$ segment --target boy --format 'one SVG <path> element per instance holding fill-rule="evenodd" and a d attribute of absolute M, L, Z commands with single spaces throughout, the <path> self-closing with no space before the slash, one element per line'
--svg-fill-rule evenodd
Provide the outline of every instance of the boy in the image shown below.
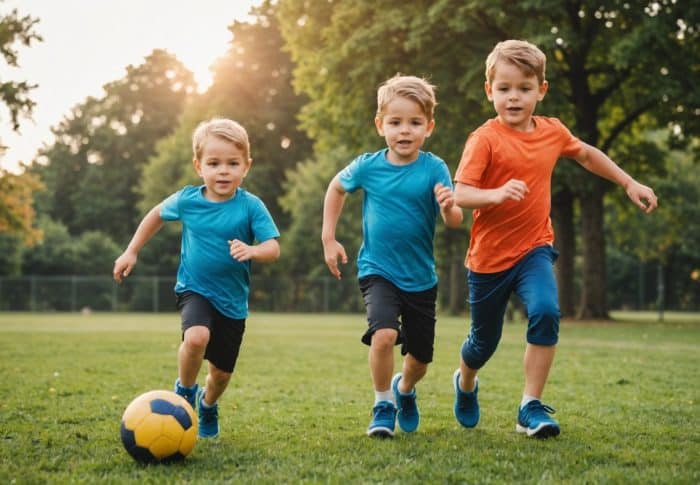
<path fill-rule="evenodd" d="M 198 435 L 203 438 L 215 438 L 219 433 L 217 401 L 228 385 L 239 353 L 248 312 L 249 277 L 251 262 L 271 262 L 279 258 L 278 231 L 270 214 L 261 200 L 240 187 L 252 164 L 247 133 L 241 125 L 229 119 L 213 119 L 199 124 L 193 135 L 194 169 L 204 182 L 200 187 L 186 186 L 154 207 L 143 219 L 124 253 L 114 262 L 113 277 L 119 283 L 130 274 L 137 260 L 137 254 L 166 221 L 182 221 L 181 259 L 175 287 L 177 307 L 181 312 L 183 336 L 178 355 L 178 378 L 175 383 L 175 392 L 186 398 L 199 415 Z M 210 361 L 204 388 L 200 389 L 196 382 L 203 359 Z"/>
<path fill-rule="evenodd" d="M 396 75 L 379 88 L 375 125 L 379 135 L 384 137 L 388 148 L 358 157 L 333 178 L 325 195 L 322 234 L 325 261 L 335 278 L 342 277 L 337 262 L 348 263 L 344 247 L 335 239 L 336 226 L 347 194 L 360 189 L 364 190 L 363 211 L 363 242 L 357 258 L 359 285 L 366 305 L 368 328 L 361 341 L 369 346 L 369 364 L 375 395 L 372 419 L 367 431 L 368 436 L 393 437 L 397 410 L 400 428 L 405 432 L 415 432 L 419 423 L 415 385 L 425 375 L 433 354 L 437 281 L 433 252 L 433 239 L 438 213 L 449 227 L 456 227 L 462 222 L 462 211 L 454 203 L 449 171 L 443 160 L 419 149 L 435 127 L 433 115 L 436 103 L 432 85 L 417 77 Z M 393 376 L 393 346 L 402 342 L 403 370 Z"/>
<path fill-rule="evenodd" d="M 524 359 L 525 387 L 518 413 L 516 430 L 529 436 L 545 437 L 559 435 L 559 424 L 548 415 L 555 411 L 540 401 L 554 356 L 559 324 L 558 294 L 552 265 L 558 254 L 552 247 L 554 238 L 550 217 L 551 175 L 558 157 L 572 157 L 588 170 L 624 187 L 629 198 L 647 214 L 657 207 L 657 199 L 652 189 L 637 182 L 599 150 L 579 140 L 557 119 L 533 115 L 537 103 L 543 99 L 549 86 L 545 78 L 545 55 L 534 45 L 523 41 L 509 40 L 497 44 L 487 59 L 485 89 L 488 100 L 493 102 L 497 116 L 483 124 L 469 136 L 455 177 L 455 202 L 460 207 L 474 209 L 470 244 L 466 258 L 472 321 L 470 333 L 461 350 L 460 368 L 454 372 L 453 383 L 456 396 L 454 412 L 459 423 L 466 427 L 476 427 L 480 415 L 477 395 L 479 388 L 477 373 L 493 354 L 501 336 L 504 312 L 510 295 L 515 292 L 523 302 L 528 316 L 527 344 Z"/>

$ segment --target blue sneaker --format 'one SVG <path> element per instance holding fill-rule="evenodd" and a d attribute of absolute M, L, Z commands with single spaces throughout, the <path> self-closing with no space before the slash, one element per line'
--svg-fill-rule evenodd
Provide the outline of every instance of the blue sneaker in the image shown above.
<path fill-rule="evenodd" d="M 477 396 L 478 392 L 478 379 L 476 385 L 473 391 L 468 392 L 464 392 L 459 388 L 460 372 L 458 368 L 453 375 L 453 383 L 455 391 L 455 396 L 454 413 L 457 420 L 461 425 L 468 428 L 472 428 L 476 426 L 480 418 L 480 410 Z"/>
<path fill-rule="evenodd" d="M 179 395 L 186 399 L 188 403 L 189 403 L 193 410 L 196 410 L 196 397 L 198 390 L 198 385 L 195 383 L 194 387 L 189 388 L 182 386 L 178 377 L 175 382 L 174 388 L 174 392 Z"/>
<path fill-rule="evenodd" d="M 561 432 L 558 423 L 548 415 L 556 413 L 554 409 L 547 405 L 542 404 L 539 400 L 533 400 L 518 410 L 518 421 L 516 425 L 516 431 L 520 433 L 526 433 L 528 437 L 546 438 L 556 436 Z"/>
<path fill-rule="evenodd" d="M 396 416 L 396 408 L 392 402 L 386 401 L 380 401 L 374 406 L 372 411 L 373 417 L 371 422 L 367 430 L 367 435 L 371 437 L 393 437 L 394 435 L 395 420 Z"/>
<path fill-rule="evenodd" d="M 199 420 L 198 427 L 198 436 L 201 438 L 216 438 L 219 434 L 218 411 L 218 404 L 208 407 L 202 403 L 205 393 L 205 389 L 200 389 L 198 393 L 198 416 Z"/>
<path fill-rule="evenodd" d="M 398 384 L 402 377 L 402 373 L 397 373 L 392 380 L 391 386 L 397 406 L 397 416 L 400 429 L 405 432 L 414 432 L 418 427 L 420 419 L 419 411 L 416 402 L 416 392 L 415 388 L 408 394 L 402 394 L 398 388 Z"/>

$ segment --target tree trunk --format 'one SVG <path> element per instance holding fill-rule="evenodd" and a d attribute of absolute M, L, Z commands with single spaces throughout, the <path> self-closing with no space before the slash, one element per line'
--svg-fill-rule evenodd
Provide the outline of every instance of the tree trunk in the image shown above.
<path fill-rule="evenodd" d="M 606 289 L 606 282 L 605 239 L 603 225 L 603 200 L 604 192 L 601 179 L 596 179 L 593 183 L 595 188 L 580 198 L 583 262 L 583 273 L 581 302 L 577 317 L 581 319 L 608 319 L 605 289 Z"/>
<path fill-rule="evenodd" d="M 465 309 L 465 299 L 463 296 L 465 292 L 464 288 L 466 284 L 465 271 L 463 262 L 463 258 L 458 255 L 451 260 L 449 276 L 449 293 L 448 310 L 450 315 L 458 315 Z"/>
<path fill-rule="evenodd" d="M 555 247 L 559 252 L 559 257 L 555 266 L 555 270 L 559 294 L 559 303 L 562 318 L 572 318 L 576 317 L 575 298 L 575 276 L 574 261 L 576 249 L 575 242 L 574 209 L 573 210 L 574 196 L 570 190 L 564 188 L 554 193 L 552 199 L 552 219 L 555 235 Z"/>

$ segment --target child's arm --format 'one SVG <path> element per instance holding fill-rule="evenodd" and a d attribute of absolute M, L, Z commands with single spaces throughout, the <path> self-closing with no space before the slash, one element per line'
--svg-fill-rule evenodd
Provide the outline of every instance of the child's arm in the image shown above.
<path fill-rule="evenodd" d="M 457 228 L 461 223 L 463 219 L 463 213 L 460 207 L 455 204 L 455 200 L 453 192 L 451 188 L 439 183 L 434 186 L 434 191 L 437 201 L 440 206 L 440 210 L 443 221 L 449 228 Z"/>
<path fill-rule="evenodd" d="M 492 189 L 483 189 L 457 182 L 455 186 L 454 199 L 458 207 L 470 209 L 478 209 L 499 204 L 507 200 L 522 201 L 529 191 L 527 184 L 523 181 L 515 179 L 511 179 L 500 187 Z"/>
<path fill-rule="evenodd" d="M 263 263 L 272 262 L 278 259 L 280 254 L 280 248 L 277 239 L 272 238 L 256 245 L 249 245 L 237 239 L 229 241 L 230 249 L 230 253 L 233 258 L 240 262 L 250 260 Z"/>
<path fill-rule="evenodd" d="M 336 176 L 330 183 L 325 196 L 323 214 L 322 237 L 324 252 L 324 259 L 332 275 L 338 279 L 341 279 L 341 273 L 338 267 L 338 259 L 345 265 L 348 261 L 347 255 L 343 246 L 336 240 L 335 235 L 336 227 L 345 201 L 346 193 Z"/>
<path fill-rule="evenodd" d="M 574 158 L 579 163 L 587 170 L 593 173 L 617 184 L 623 187 L 631 201 L 645 212 L 649 213 L 655 209 L 658 204 L 656 196 L 651 188 L 639 183 L 616 164 L 605 154 L 597 148 L 582 142 L 583 147 L 580 153 Z"/>
<path fill-rule="evenodd" d="M 161 204 L 158 204 L 148 212 L 139 225 L 124 253 L 115 260 L 113 271 L 113 279 L 120 284 L 123 278 L 128 277 L 136 263 L 138 253 L 147 242 L 156 234 L 163 224 L 163 220 L 160 215 Z"/>

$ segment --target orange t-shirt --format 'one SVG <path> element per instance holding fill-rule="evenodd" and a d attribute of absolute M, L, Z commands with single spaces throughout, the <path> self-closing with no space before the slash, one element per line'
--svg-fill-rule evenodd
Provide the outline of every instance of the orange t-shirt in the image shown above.
<path fill-rule="evenodd" d="M 521 202 L 507 200 L 501 204 L 474 210 L 470 243 L 464 266 L 477 273 L 494 273 L 510 269 L 528 252 L 538 246 L 554 243 L 554 235 L 550 218 L 551 198 L 551 176 L 558 158 L 576 156 L 582 149 L 581 141 L 577 138 L 556 118 L 533 116 L 534 130 L 529 132 L 516 131 L 494 119 L 489 120 L 469 135 L 455 177 L 456 182 L 484 189 L 498 188 L 512 178 L 525 181 L 530 191 Z"/>

